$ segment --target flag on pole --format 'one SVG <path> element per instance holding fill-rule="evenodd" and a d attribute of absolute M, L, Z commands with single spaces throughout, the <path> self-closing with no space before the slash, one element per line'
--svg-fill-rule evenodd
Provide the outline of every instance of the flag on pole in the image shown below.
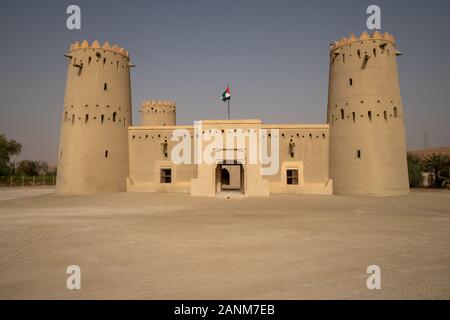
<path fill-rule="evenodd" d="M 226 90 L 222 93 L 221 98 L 222 101 L 227 101 L 231 99 L 231 95 L 229 86 L 227 86 Z"/>

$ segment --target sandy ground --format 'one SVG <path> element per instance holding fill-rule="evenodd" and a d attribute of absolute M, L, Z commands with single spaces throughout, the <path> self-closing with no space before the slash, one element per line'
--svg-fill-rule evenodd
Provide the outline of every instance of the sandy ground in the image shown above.
<path fill-rule="evenodd" d="M 41 195 L 45 194 L 54 193 L 54 187 L 48 187 L 42 186 L 44 187 L 4 187 L 0 188 L 0 201 L 20 198 L 36 196 L 37 195 Z"/>
<path fill-rule="evenodd" d="M 188 299 L 404 299 L 429 298 L 450 299 L 450 191 L 413 191 L 410 195 L 396 198 L 358 198 L 335 196 L 280 195 L 267 198 L 194 198 L 181 194 L 120 193 L 89 196 L 61 196 L 50 194 L 18 199 L 0 201 L 0 299 L 53 299 L 105 298 Z M 379 264 L 382 274 L 382 290 L 368 290 L 366 286 L 366 267 Z M 81 290 L 67 290 L 66 285 L 66 267 L 73 264 L 81 266 Z M 0 194 L 12 191 L 0 188 Z"/>

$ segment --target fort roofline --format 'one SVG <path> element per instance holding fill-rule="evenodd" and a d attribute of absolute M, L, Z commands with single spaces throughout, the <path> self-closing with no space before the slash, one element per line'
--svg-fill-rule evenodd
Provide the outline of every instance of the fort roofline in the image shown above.
<path fill-rule="evenodd" d="M 365 31 L 358 37 L 357 37 L 352 33 L 351 33 L 349 38 L 348 38 L 343 37 L 338 41 L 331 42 L 330 47 L 330 51 L 334 51 L 342 47 L 353 43 L 362 41 L 379 40 L 389 42 L 396 48 L 396 44 L 394 36 L 386 32 L 382 35 L 379 31 L 375 31 L 371 36 Z"/>
<path fill-rule="evenodd" d="M 107 40 L 102 46 L 97 40 L 94 40 L 91 45 L 87 40 L 83 40 L 80 44 L 77 40 L 76 42 L 71 44 L 68 52 L 70 53 L 70 52 L 81 49 L 98 49 L 108 51 L 119 54 L 129 59 L 129 54 L 127 50 L 123 48 L 116 45 L 111 46 Z"/>
<path fill-rule="evenodd" d="M 257 124 L 261 124 L 261 129 L 329 129 L 329 124 L 264 124 L 261 120 L 255 119 L 236 119 L 234 120 L 201 120 L 203 125 L 210 125 L 214 124 L 223 125 L 234 125 Z M 178 125 L 174 126 L 129 126 L 127 130 L 172 130 L 183 129 L 192 130 L 194 127 L 194 125 Z"/>

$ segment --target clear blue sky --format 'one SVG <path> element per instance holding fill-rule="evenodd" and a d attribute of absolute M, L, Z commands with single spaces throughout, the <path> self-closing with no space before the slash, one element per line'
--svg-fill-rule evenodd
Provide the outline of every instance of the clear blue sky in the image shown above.
<path fill-rule="evenodd" d="M 232 117 L 237 118 L 258 118 L 269 123 L 325 123 L 328 83 L 329 43 L 353 32 L 358 34 L 365 30 L 366 9 L 369 4 L 378 4 L 382 10 L 382 32 L 387 31 L 396 36 L 398 48 L 405 54 L 399 58 L 400 81 L 405 112 L 407 144 L 410 149 L 423 147 L 424 131 L 428 132 L 429 146 L 450 146 L 450 82 L 449 78 L 450 64 L 450 1 L 377 1 L 373 0 L 321 1 L 231 1 L 197 1 L 193 0 L 177 1 L 66 1 L 56 0 L 36 1 L 8 0 L 0 3 L 0 36 L 2 43 L 0 65 L 0 132 L 24 144 L 21 158 L 45 160 L 54 165 L 56 161 L 66 73 L 66 60 L 63 56 L 72 41 L 83 40 L 116 43 L 128 49 L 133 63 L 138 66 L 132 70 L 133 123 L 138 124 L 138 106 L 143 99 L 171 99 L 177 102 L 178 124 L 190 124 L 197 119 L 226 118 L 226 106 L 218 98 L 228 81 L 232 85 Z M 66 9 L 69 4 L 78 4 L 82 11 L 82 29 L 77 31 L 66 30 Z"/>

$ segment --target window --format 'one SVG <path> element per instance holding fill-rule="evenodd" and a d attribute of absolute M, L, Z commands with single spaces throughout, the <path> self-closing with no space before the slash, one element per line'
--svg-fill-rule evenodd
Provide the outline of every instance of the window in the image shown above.
<path fill-rule="evenodd" d="M 355 121 L 356 116 L 355 112 L 352 112 L 352 117 L 354 123 Z"/>
<path fill-rule="evenodd" d="M 105 158 L 109 157 L 108 156 L 108 150 L 106 150 L 105 153 Z"/>
<path fill-rule="evenodd" d="M 108 90 L 107 89 L 107 83 L 104 83 L 104 91 Z"/>
<path fill-rule="evenodd" d="M 171 169 L 161 169 L 160 182 L 161 183 L 171 183 Z"/>
<path fill-rule="evenodd" d="M 290 185 L 297 185 L 298 183 L 298 170 L 296 169 L 288 169 L 287 172 L 287 184 Z"/>
<path fill-rule="evenodd" d="M 169 157 L 168 156 L 168 144 L 166 139 L 164 143 L 162 143 L 162 151 L 165 158 Z"/>
<path fill-rule="evenodd" d="M 292 138 L 289 144 L 289 153 L 291 158 L 295 157 L 294 156 L 295 143 L 292 142 Z"/>
<path fill-rule="evenodd" d="M 357 158 L 360 159 L 361 157 L 361 151 L 359 150 L 357 150 Z"/>
<path fill-rule="evenodd" d="M 66 110 L 64 116 L 64 121 L 67 121 L 68 114 Z"/>
<path fill-rule="evenodd" d="M 104 120 L 104 116 L 102 113 L 101 118 L 101 124 L 103 124 Z"/>
<path fill-rule="evenodd" d="M 341 119 L 344 119 L 345 115 L 344 110 L 342 109 L 340 110 L 341 114 Z"/>
<path fill-rule="evenodd" d="M 72 117 L 71 122 L 73 126 L 75 119 L 75 115 L 73 114 L 72 113 Z"/>
<path fill-rule="evenodd" d="M 384 116 L 384 120 L 387 121 L 387 111 L 383 111 Z"/>
<path fill-rule="evenodd" d="M 368 116 L 370 121 L 372 121 L 372 115 L 371 111 L 368 111 Z"/>
<path fill-rule="evenodd" d="M 397 107 L 394 107 L 394 117 L 397 118 L 398 116 L 398 114 Z"/>
<path fill-rule="evenodd" d="M 353 84 L 352 78 L 350 78 L 349 81 L 349 85 L 352 86 Z"/>
<path fill-rule="evenodd" d="M 117 121 L 116 120 L 116 114 L 118 113 L 114 112 L 113 113 L 113 122 Z"/>
<path fill-rule="evenodd" d="M 89 115 L 87 113 L 85 116 L 85 123 L 87 123 L 89 119 Z"/>

